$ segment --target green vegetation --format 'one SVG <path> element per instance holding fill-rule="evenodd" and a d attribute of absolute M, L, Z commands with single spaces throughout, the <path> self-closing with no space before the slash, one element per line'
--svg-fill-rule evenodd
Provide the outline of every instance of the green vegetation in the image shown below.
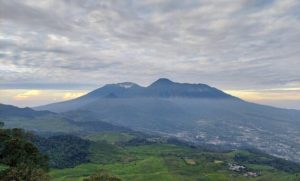
<path fill-rule="evenodd" d="M 89 178 L 84 179 L 84 181 L 120 181 L 122 180 L 117 177 L 111 175 L 107 172 L 101 171 L 99 171 L 97 172 L 89 177 Z"/>
<path fill-rule="evenodd" d="M 90 145 L 90 141 L 81 139 L 81 138 L 75 136 L 69 135 L 56 135 L 58 136 L 54 136 L 47 138 L 39 137 L 35 137 L 34 142 L 38 147 L 40 151 L 49 156 L 50 160 L 49 165 L 50 163 L 50 167 L 61 168 L 69 167 L 73 167 L 79 164 L 88 162 L 89 149 Z"/>
<path fill-rule="evenodd" d="M 23 117 L 17 117 L 11 116 L 2 120 L 6 122 L 5 123 L 6 127 L 11 128 L 17 127 L 20 128 L 28 130 L 37 130 L 40 132 L 52 132 L 69 133 L 73 132 L 80 131 L 80 128 L 77 127 L 68 122 L 68 120 L 67 120 L 62 117 L 55 115 L 50 114 L 48 115 L 44 115 L 31 118 Z M 1 120 L 1 115 L 0 118 Z"/>
<path fill-rule="evenodd" d="M 101 169 L 108 170 L 115 175 L 126 181 L 142 181 L 167 180 L 174 181 L 207 180 L 232 180 L 237 181 L 244 180 L 277 181 L 285 180 L 296 181 L 300 178 L 300 176 L 296 174 L 292 174 L 278 170 L 274 168 L 271 172 L 268 167 L 262 167 L 258 170 L 261 174 L 261 176 L 255 177 L 246 177 L 242 175 L 228 170 L 227 165 L 228 162 L 233 162 L 233 157 L 227 153 L 216 153 L 204 152 L 194 149 L 184 148 L 172 145 L 147 145 L 146 146 L 130 147 L 126 148 L 127 152 L 138 156 L 135 160 L 127 162 L 119 162 L 104 164 L 98 164 L 92 163 L 82 164 L 74 168 L 62 169 L 57 169 L 51 170 L 50 174 L 54 181 L 64 180 L 65 181 L 77 180 L 79 181 L 96 172 Z M 196 161 L 196 165 L 187 164 L 183 158 L 188 157 Z M 213 159 L 220 159 L 224 160 L 224 163 L 214 163 Z"/>
<path fill-rule="evenodd" d="M 105 164 L 118 162 L 122 162 L 126 161 L 131 160 L 131 159 L 127 152 L 122 147 L 115 145 L 110 144 L 106 142 L 96 142 L 92 144 L 91 145 L 89 149 L 90 153 L 89 158 L 90 162 L 95 163 L 100 163 Z"/>
<path fill-rule="evenodd" d="M 82 138 L 70 135 L 57 135 L 46 138 L 32 135 L 20 129 L 4 129 L 0 128 L 0 175 L 1 181 L 9 181 L 13 180 L 20 181 L 45 181 L 49 180 L 56 181 L 153 181 L 161 180 L 166 181 L 234 181 L 300 181 L 300 168 L 299 164 L 291 162 L 271 156 L 256 150 L 239 150 L 223 152 L 216 152 L 190 146 L 187 143 L 172 139 L 147 137 L 146 135 L 140 136 L 130 133 L 103 132 L 86 136 Z M 230 169 L 230 165 L 234 165 L 245 167 L 242 171 L 238 171 Z M 51 168 L 48 176 L 48 160 L 46 154 L 48 155 Z M 0 127 L 4 126 L 0 122 Z"/>
<path fill-rule="evenodd" d="M 7 165 L 1 164 L 0 165 L 0 172 L 9 168 Z"/>
<path fill-rule="evenodd" d="M 47 175 L 48 167 L 48 160 L 46 156 L 41 154 L 36 146 L 29 141 L 28 140 L 32 135 L 26 132 L 21 129 L 4 129 L 0 128 L 0 165 L 1 163 L 0 172 L 0 177 L 2 181 L 34 181 L 38 181 L 42 180 L 45 181 L 49 180 L 49 176 Z M 1 128 L 4 125 L 1 123 Z"/>
<path fill-rule="evenodd" d="M 48 175 L 45 171 L 44 169 L 37 167 L 32 167 L 31 165 L 21 164 L 16 167 L 10 167 L 10 168 L 6 170 L 1 172 L 0 175 L 1 181 L 47 181 L 49 180 L 49 176 Z"/>
<path fill-rule="evenodd" d="M 249 152 L 240 152 L 235 155 L 234 160 L 238 162 L 240 162 L 252 164 L 268 165 L 283 171 L 292 173 L 299 172 L 300 172 L 300 165 L 283 159 L 278 159 L 280 158 L 275 159 L 272 157 L 266 154 L 260 152 L 256 150 L 249 150 Z"/>
<path fill-rule="evenodd" d="M 134 138 L 134 136 L 128 133 L 110 132 L 100 132 L 102 133 L 93 134 L 86 137 L 86 139 L 93 141 L 106 141 L 110 143 L 125 142 L 129 141 Z"/>
<path fill-rule="evenodd" d="M 57 114 L 52 112 L 46 111 L 36 111 L 32 109 L 28 108 L 19 108 L 14 106 L 6 105 L 0 103 L 0 122 L 5 123 L 6 128 L 20 128 L 33 131 L 39 134 L 46 134 L 50 133 L 63 134 L 69 134 L 84 135 L 88 134 L 97 133 L 101 131 L 131 131 L 128 129 L 120 126 L 116 126 L 102 121 L 101 120 L 91 121 L 89 117 L 81 117 L 78 111 L 67 114 Z"/>
<path fill-rule="evenodd" d="M 288 181 L 296 181 L 300 180 L 300 173 L 284 171 L 279 168 L 274 167 L 271 163 L 280 160 L 265 154 L 251 150 L 224 152 L 219 152 L 203 151 L 203 149 L 194 148 L 180 145 L 154 143 L 141 145 L 117 145 L 101 141 L 90 144 L 90 163 L 81 164 L 73 168 L 57 169 L 52 169 L 49 174 L 54 181 L 82 181 L 91 175 L 99 172 L 99 170 L 105 170 L 125 181 L 154 181 L 158 180 L 171 181 L 189 181 L 198 180 L 225 181 L 229 180 L 236 181 L 270 181 L 268 180 L 277 181 L 285 180 Z M 229 170 L 227 165 L 230 163 L 239 164 L 247 167 L 248 171 L 258 173 L 258 177 L 245 176 L 241 173 Z M 250 155 L 271 160 L 271 162 L 252 164 L 247 159 L 243 160 L 236 160 L 241 155 Z M 294 163 L 288 162 L 279 162 L 282 167 L 295 167 Z"/>

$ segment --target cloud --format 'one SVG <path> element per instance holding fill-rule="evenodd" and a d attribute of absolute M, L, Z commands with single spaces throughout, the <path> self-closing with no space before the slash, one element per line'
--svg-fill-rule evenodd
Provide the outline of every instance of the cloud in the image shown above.
<path fill-rule="evenodd" d="M 89 91 L 85 90 L 70 90 L 66 89 L 50 90 L 45 89 L 41 90 L 15 89 L 0 89 L 0 103 L 6 104 L 10 104 L 19 106 L 23 107 L 30 106 L 36 106 L 43 105 L 49 103 L 57 102 L 75 98 L 85 94 Z"/>
<path fill-rule="evenodd" d="M 296 100 L 300 101 L 300 88 L 284 88 L 280 89 L 275 89 L 255 90 L 226 90 L 224 91 L 232 95 L 242 98 L 246 100 L 253 101 L 274 101 L 283 100 L 287 101 L 289 100 L 291 101 Z"/>
<path fill-rule="evenodd" d="M 68 83 L 81 88 L 83 84 L 96 85 L 102 85 L 106 83 L 131 81 L 146 85 L 159 77 L 167 77 L 182 82 L 198 82 L 207 83 L 223 89 L 268 89 L 276 87 L 288 88 L 300 83 L 300 68 L 299 63 L 300 51 L 300 2 L 296 0 L 257 0 L 249 1 L 243 0 L 221 1 L 197 0 L 186 1 L 178 0 L 137 0 L 129 1 L 117 0 L 113 1 L 101 0 L 47 0 L 43 1 L 23 0 L 0 0 L 0 70 L 0 77 L 2 88 L 21 85 L 29 85 L 48 84 L 48 87 Z"/>
<path fill-rule="evenodd" d="M 63 98 L 64 100 L 68 100 L 72 99 L 77 98 L 84 95 L 86 93 L 82 92 L 68 92 L 64 94 Z"/>
<path fill-rule="evenodd" d="M 14 95 L 14 100 L 20 101 L 29 99 L 33 97 L 41 95 L 42 92 L 39 90 L 29 90 L 31 91 L 27 91 L 23 93 L 19 94 L 15 96 Z"/>
<path fill-rule="evenodd" d="M 291 87 L 289 88 L 278 88 L 266 89 L 246 90 L 225 90 L 226 93 L 233 95 L 248 101 L 268 105 L 286 108 L 296 109 L 300 109 L 300 87 Z"/>

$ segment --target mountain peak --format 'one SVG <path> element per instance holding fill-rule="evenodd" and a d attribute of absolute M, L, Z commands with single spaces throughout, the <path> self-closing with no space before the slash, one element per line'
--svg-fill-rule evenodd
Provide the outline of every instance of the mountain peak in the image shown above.
<path fill-rule="evenodd" d="M 175 82 L 172 81 L 166 78 L 161 78 L 157 80 L 150 85 L 150 86 L 159 85 L 171 85 L 175 83 Z"/>
<path fill-rule="evenodd" d="M 116 85 L 120 86 L 118 87 L 127 88 L 125 89 L 135 87 L 139 85 L 136 84 L 131 82 L 125 82 L 121 83 L 117 83 Z"/>

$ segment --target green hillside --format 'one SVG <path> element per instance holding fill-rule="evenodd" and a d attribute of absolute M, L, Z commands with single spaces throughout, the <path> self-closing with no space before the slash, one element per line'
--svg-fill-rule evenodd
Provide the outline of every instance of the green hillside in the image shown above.
<path fill-rule="evenodd" d="M 19 127 L 28 130 L 32 130 L 38 133 L 51 132 L 56 134 L 50 134 L 46 137 L 36 136 L 25 141 L 31 141 L 35 144 L 41 153 L 49 157 L 49 165 L 51 168 L 49 174 L 52 181 L 80 181 L 98 173 L 107 173 L 118 177 L 125 181 L 195 181 L 201 180 L 206 181 L 230 180 L 235 181 L 300 181 L 300 165 L 295 163 L 274 157 L 256 150 L 212 151 L 207 148 L 191 146 L 187 143 L 171 138 L 149 135 L 132 131 L 123 127 L 117 126 L 103 122 L 90 120 L 85 122 L 80 122 L 55 113 L 35 111 L 27 108 L 21 109 L 14 107 L 4 105 L 0 105 L 1 110 L 6 114 L 0 114 L 0 121 L 5 122 L 5 127 Z M 0 164 L 0 171 L 4 172 L 9 168 Z"/>
<path fill-rule="evenodd" d="M 279 181 L 283 180 L 288 181 L 296 181 L 300 180 L 300 172 L 299 165 L 290 162 L 280 161 L 282 160 L 258 152 L 248 151 L 215 152 L 205 151 L 203 149 L 167 144 L 160 144 L 156 143 L 152 144 L 136 146 L 124 146 L 112 145 L 105 142 L 96 142 L 91 145 L 90 150 L 90 162 L 79 165 L 73 168 L 57 169 L 51 169 L 50 174 L 53 181 L 80 181 L 92 174 L 101 170 L 105 170 L 125 181 L 178 181 L 209 180 L 213 181 L 217 180 L 224 181 L 230 180 L 235 181 L 247 180 L 252 181 Z M 244 166 L 247 168 L 240 172 L 229 170 L 229 163 Z M 249 172 L 257 173 L 257 177 L 247 176 L 244 175 Z M 255 158 L 257 163 L 255 164 L 248 158 Z"/>
<path fill-rule="evenodd" d="M 86 140 L 87 139 L 91 141 L 106 141 L 110 143 L 122 142 L 129 141 L 133 138 L 134 138 L 134 136 L 128 133 L 109 132 L 102 132 L 100 133 L 94 134 L 86 136 Z"/>
<path fill-rule="evenodd" d="M 68 118 L 63 115 L 54 113 L 47 111 L 36 111 L 32 109 L 28 108 L 19 108 L 14 106 L 6 105 L 0 103 L 0 121 L 4 123 L 6 128 L 21 128 L 26 130 L 35 132 L 41 134 L 49 133 L 54 134 L 74 134 L 78 135 L 95 134 L 101 131 L 105 131 L 109 132 L 112 131 L 116 132 L 123 131 L 131 131 L 129 129 L 104 122 L 100 120 L 94 121 L 87 121 L 83 122 L 79 121 Z M 76 116 L 74 114 L 74 119 Z"/>
<path fill-rule="evenodd" d="M 48 155 L 50 170 L 49 172 L 50 180 L 57 181 L 81 181 L 99 175 L 107 174 L 113 178 L 119 178 L 125 181 L 207 181 L 248 181 L 300 181 L 300 165 L 296 163 L 277 158 L 253 149 L 224 151 L 211 151 L 206 148 L 191 146 L 183 142 L 163 138 L 144 135 L 140 135 L 136 133 L 110 132 L 102 132 L 89 136 L 79 137 L 72 135 L 56 135 L 48 137 L 35 136 L 18 129 L 0 129 L 2 137 L 11 140 L 11 143 L 4 140 L 0 143 L 0 174 L 16 174 L 13 169 L 17 169 L 21 173 L 28 173 L 21 167 L 15 167 L 6 160 L 12 156 L 15 161 L 15 157 L 22 164 L 26 163 L 31 168 L 33 161 L 26 162 L 27 158 L 35 158 L 36 155 Z M 24 156 L 23 150 L 28 147 L 19 147 L 13 146 L 17 135 L 22 135 L 23 142 L 35 149 L 31 156 L 31 151 L 25 151 L 29 156 Z M 42 176 L 48 177 L 48 173 L 43 172 Z M 14 151 L 4 151 L 9 148 Z M 39 164 L 37 169 L 42 168 Z M 49 167 L 43 163 L 42 166 Z M 4 166 L 9 164 L 10 167 Z"/>

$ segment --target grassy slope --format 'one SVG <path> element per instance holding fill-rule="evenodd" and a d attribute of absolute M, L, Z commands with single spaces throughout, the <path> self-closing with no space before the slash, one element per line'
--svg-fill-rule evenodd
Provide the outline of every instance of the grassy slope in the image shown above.
<path fill-rule="evenodd" d="M 119 141 L 126 142 L 134 138 L 134 136 L 128 133 L 109 132 L 103 132 L 99 133 L 87 136 L 86 139 L 93 141 L 106 141 L 110 143 L 115 143 Z"/>
<path fill-rule="evenodd" d="M 58 169 L 51 170 L 50 175 L 54 181 L 80 181 L 84 178 L 100 169 L 108 170 L 126 181 L 158 181 L 156 180 L 171 181 L 212 180 L 213 181 L 217 180 L 224 181 L 230 180 L 235 181 L 251 180 L 252 181 L 274 181 L 278 180 L 293 181 L 300 181 L 300 174 L 290 174 L 279 171 L 271 167 L 262 165 L 249 165 L 249 167 L 259 170 L 262 175 L 255 178 L 246 177 L 227 170 L 226 162 L 231 162 L 236 152 L 226 153 L 218 153 L 204 152 L 199 150 L 183 147 L 171 145 L 160 145 L 160 144 L 141 146 L 129 146 L 124 148 L 120 148 L 116 146 L 100 151 L 104 145 L 99 144 L 90 150 L 95 153 L 91 159 L 92 163 L 84 164 L 78 166 L 74 168 L 62 169 L 58 170 Z M 196 162 L 195 165 L 188 164 L 185 160 L 187 158 Z M 225 161 L 223 163 L 218 161 Z"/>
<path fill-rule="evenodd" d="M 53 132 L 54 129 L 56 131 L 54 132 L 59 132 L 68 133 L 75 132 L 80 130 L 81 129 L 69 123 L 65 120 L 58 116 L 48 115 L 46 116 L 41 116 L 33 118 L 12 117 L 5 119 L 2 120 L 5 124 L 6 127 L 12 128 L 16 127 L 21 128 L 28 130 L 31 130 L 43 132 Z"/>

